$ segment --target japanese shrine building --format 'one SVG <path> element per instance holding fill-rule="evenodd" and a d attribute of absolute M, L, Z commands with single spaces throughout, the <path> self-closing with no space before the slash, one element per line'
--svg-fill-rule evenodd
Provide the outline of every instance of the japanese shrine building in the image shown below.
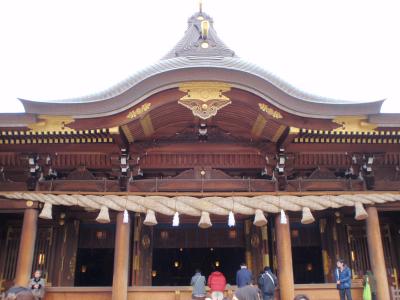
<path fill-rule="evenodd" d="M 213 266 L 219 267 L 231 286 L 235 285 L 234 274 L 244 260 L 255 275 L 269 265 L 278 275 L 282 289 L 278 293 L 281 300 L 292 300 L 296 293 L 308 294 L 313 299 L 335 299 L 337 295 L 333 272 L 337 258 L 345 258 L 353 272 L 353 299 L 361 299 L 361 280 L 367 269 L 374 272 L 378 285 L 378 299 L 390 299 L 390 288 L 398 288 L 400 255 L 400 114 L 380 114 L 382 101 L 357 103 L 315 96 L 301 91 L 259 67 L 240 58 L 220 40 L 214 29 L 212 18 L 201 11 L 190 17 L 185 35 L 171 51 L 157 63 L 137 73 L 108 90 L 81 98 L 47 101 L 21 100 L 26 113 L 0 114 L 0 288 L 4 290 L 13 284 L 26 285 L 33 269 L 43 269 L 48 285 L 46 299 L 190 299 L 190 278 L 198 267 L 208 276 Z M 227 286 L 227 295 L 235 288 Z"/>

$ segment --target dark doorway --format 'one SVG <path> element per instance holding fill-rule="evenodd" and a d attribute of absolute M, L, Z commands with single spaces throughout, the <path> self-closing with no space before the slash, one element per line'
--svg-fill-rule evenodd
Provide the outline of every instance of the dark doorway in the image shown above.
<path fill-rule="evenodd" d="M 75 286 L 112 286 L 114 253 L 114 249 L 78 249 L 76 269 L 75 280 Z"/>
<path fill-rule="evenodd" d="M 296 284 L 317 283 L 324 283 L 325 281 L 323 269 L 322 254 L 320 235 L 318 223 L 315 223 L 306 225 L 294 222 L 291 225 L 292 255 L 293 261 L 294 281 Z"/>
<path fill-rule="evenodd" d="M 217 265 L 217 269 L 224 274 L 229 284 L 235 284 L 235 274 L 239 267 L 240 263 L 244 261 L 245 255 L 245 248 L 191 248 L 187 249 L 181 248 L 179 249 L 154 249 L 153 256 L 153 275 L 152 286 L 182 286 L 189 285 L 191 277 L 193 276 L 196 268 L 199 268 L 207 278 L 212 271 L 213 267 Z"/>
<path fill-rule="evenodd" d="M 294 280 L 296 284 L 313 283 L 324 283 L 323 266 L 322 262 L 321 249 L 318 247 L 292 247 L 293 255 L 293 262 Z"/>
<path fill-rule="evenodd" d="M 75 276 L 75 286 L 112 286 L 114 253 L 115 233 L 115 224 L 82 223 L 79 228 L 79 237 L 77 253 L 77 258 Z"/>

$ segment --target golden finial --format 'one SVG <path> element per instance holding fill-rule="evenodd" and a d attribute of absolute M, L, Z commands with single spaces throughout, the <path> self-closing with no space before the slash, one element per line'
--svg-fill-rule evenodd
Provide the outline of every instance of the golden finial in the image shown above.
<path fill-rule="evenodd" d="M 199 12 L 202 13 L 202 7 L 203 5 L 202 0 L 199 0 Z"/>

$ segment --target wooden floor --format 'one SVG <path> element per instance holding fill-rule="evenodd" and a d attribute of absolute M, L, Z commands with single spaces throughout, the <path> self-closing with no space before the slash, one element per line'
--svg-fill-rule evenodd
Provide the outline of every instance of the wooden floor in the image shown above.
<path fill-rule="evenodd" d="M 95 300 L 111 300 L 111 287 L 52 287 L 47 289 L 46 300 Z M 128 300 L 191 300 L 191 287 L 131 287 L 128 291 Z M 335 284 L 305 284 L 303 285 L 295 285 L 296 294 L 305 294 L 310 297 L 311 300 L 337 300 L 339 297 Z M 362 300 L 362 290 L 361 286 L 355 286 L 352 292 L 353 300 Z M 228 297 L 232 295 L 232 290 L 227 290 L 226 294 Z M 277 295 L 276 300 L 280 299 Z"/>

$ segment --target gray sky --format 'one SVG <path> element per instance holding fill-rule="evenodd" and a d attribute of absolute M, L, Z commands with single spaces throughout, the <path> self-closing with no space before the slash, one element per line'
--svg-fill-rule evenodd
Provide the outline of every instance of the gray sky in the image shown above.
<path fill-rule="evenodd" d="M 187 26 L 187 20 L 198 8 L 198 0 L 148 0 L 144 1 L 100 0 L 13 0 L 0 2 L 0 96 L 1 101 L 0 112 L 24 111 L 16 97 L 35 100 L 58 99 L 81 96 L 104 90 L 139 70 L 155 62 L 173 47 L 182 36 Z M 400 16 L 400 1 L 396 0 L 274 0 L 203 0 L 203 10 L 214 18 L 214 25 L 221 39 L 242 58 L 257 64 L 304 91 L 327 97 L 349 100 L 377 100 L 387 98 L 382 112 L 400 112 Z"/>

